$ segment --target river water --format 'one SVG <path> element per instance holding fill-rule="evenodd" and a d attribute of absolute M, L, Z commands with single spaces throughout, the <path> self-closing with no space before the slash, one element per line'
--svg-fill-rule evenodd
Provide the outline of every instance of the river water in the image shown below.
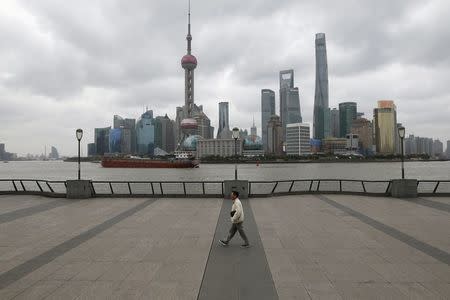
<path fill-rule="evenodd" d="M 373 180 L 387 180 L 401 177 L 401 164 L 397 162 L 374 162 L 369 163 L 298 163 L 276 164 L 238 164 L 238 178 L 254 181 L 261 180 L 315 179 L 350 179 Z M 234 179 L 234 164 L 201 164 L 199 168 L 193 169 L 136 169 L 102 168 L 99 163 L 86 162 L 81 164 L 81 179 L 102 180 L 133 181 L 198 181 Z M 77 163 L 58 161 L 30 161 L 28 162 L 18 162 L 0 163 L 0 179 L 37 179 L 56 180 L 77 179 Z M 450 180 L 450 161 L 438 162 L 405 162 L 405 169 L 406 178 L 441 180 Z"/>

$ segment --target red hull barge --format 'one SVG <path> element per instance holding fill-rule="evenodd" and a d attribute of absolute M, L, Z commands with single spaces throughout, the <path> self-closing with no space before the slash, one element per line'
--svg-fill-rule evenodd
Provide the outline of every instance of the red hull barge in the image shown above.
<path fill-rule="evenodd" d="M 181 159 L 171 160 L 158 160 L 146 159 L 124 158 L 103 158 L 101 162 L 102 167 L 109 168 L 196 168 L 199 164 L 198 160 Z"/>

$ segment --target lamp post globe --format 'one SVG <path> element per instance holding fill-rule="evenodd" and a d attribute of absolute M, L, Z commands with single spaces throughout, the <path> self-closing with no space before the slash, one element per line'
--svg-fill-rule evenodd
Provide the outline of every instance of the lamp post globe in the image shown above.
<path fill-rule="evenodd" d="M 402 126 L 398 128 L 398 133 L 401 140 L 401 167 L 402 179 L 406 178 L 405 177 L 404 164 L 404 143 L 405 131 L 405 127 Z"/>
<path fill-rule="evenodd" d="M 232 129 L 232 135 L 233 139 L 237 140 L 239 137 L 239 130 L 240 132 L 239 128 L 235 127 Z"/>
<path fill-rule="evenodd" d="M 77 129 L 76 132 L 76 137 L 78 141 L 78 180 L 82 179 L 81 178 L 81 172 L 80 155 L 80 142 L 82 138 L 83 134 L 83 130 L 81 129 Z"/>
<path fill-rule="evenodd" d="M 77 129 L 76 132 L 76 137 L 78 141 L 81 141 L 83 134 L 83 130 L 81 129 Z"/>

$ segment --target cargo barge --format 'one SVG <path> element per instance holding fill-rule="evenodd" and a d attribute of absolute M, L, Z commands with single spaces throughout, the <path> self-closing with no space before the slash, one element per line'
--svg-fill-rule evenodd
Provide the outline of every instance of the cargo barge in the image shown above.
<path fill-rule="evenodd" d="M 139 158 L 124 158 L 108 157 L 104 157 L 101 161 L 102 167 L 109 168 L 197 168 L 199 165 L 199 161 L 194 159 L 173 159 L 171 160 Z"/>

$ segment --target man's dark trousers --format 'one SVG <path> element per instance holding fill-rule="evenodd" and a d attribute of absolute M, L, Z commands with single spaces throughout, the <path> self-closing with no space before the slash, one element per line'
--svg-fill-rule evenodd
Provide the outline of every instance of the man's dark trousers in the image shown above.
<path fill-rule="evenodd" d="M 232 225 L 229 231 L 229 234 L 227 238 L 226 242 L 228 242 L 232 239 L 236 232 L 237 231 L 239 231 L 240 236 L 241 236 L 247 246 L 249 243 L 248 239 L 244 231 L 243 226 L 243 222 L 239 222 L 241 223 L 232 223 Z"/>

